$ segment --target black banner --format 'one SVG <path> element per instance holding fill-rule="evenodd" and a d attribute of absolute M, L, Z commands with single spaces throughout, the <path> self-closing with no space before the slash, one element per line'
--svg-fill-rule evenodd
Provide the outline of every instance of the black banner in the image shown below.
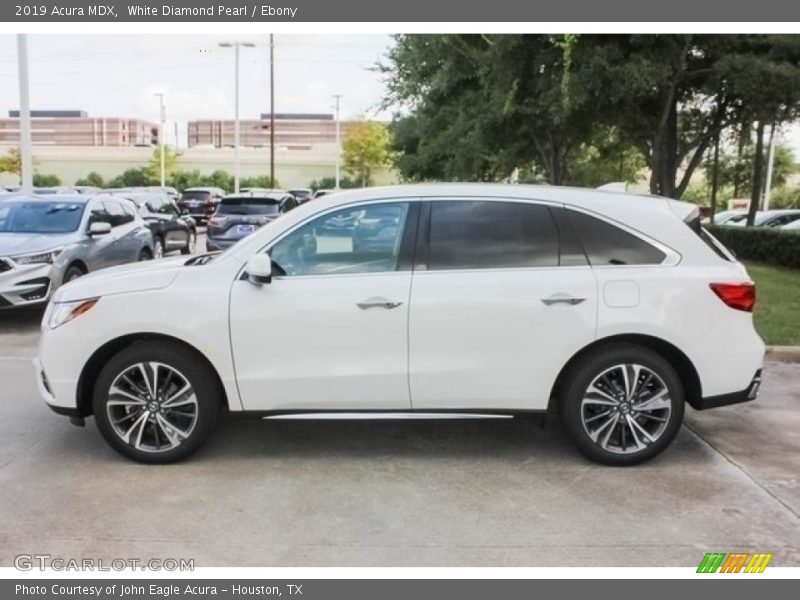
<path fill-rule="evenodd" d="M 560 0 L 556 2 L 508 0 L 485 2 L 474 0 L 405 0 L 401 2 L 376 2 L 372 0 L 270 0 L 270 4 L 248 0 L 128 0 L 121 2 L 98 3 L 85 0 L 36 0 L 29 2 L 0 3 L 0 21 L 9 22 L 261 22 L 587 22 L 800 22 L 800 3 L 783 0 L 763 0 L 756 2 L 741 0 L 674 0 L 667 2 L 632 0 Z"/>

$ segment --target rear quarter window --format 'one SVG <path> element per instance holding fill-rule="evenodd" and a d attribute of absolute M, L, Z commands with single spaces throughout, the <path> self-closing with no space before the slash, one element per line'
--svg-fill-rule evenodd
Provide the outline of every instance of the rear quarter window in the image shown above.
<path fill-rule="evenodd" d="M 610 223 L 578 211 L 569 210 L 569 220 L 578 239 L 583 246 L 590 264 L 594 266 L 623 265 L 654 265 L 662 263 L 666 257 L 665 253 L 646 241 Z"/>

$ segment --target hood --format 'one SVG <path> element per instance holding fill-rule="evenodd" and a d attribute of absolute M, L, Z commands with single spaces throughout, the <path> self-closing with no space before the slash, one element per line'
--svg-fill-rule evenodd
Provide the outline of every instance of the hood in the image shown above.
<path fill-rule="evenodd" d="M 159 289 L 167 287 L 184 267 L 187 257 L 180 257 L 154 261 L 146 261 L 109 268 L 94 272 L 73 281 L 58 288 L 53 298 L 54 302 L 74 301 L 88 298 Z"/>
<path fill-rule="evenodd" d="M 64 234 L 42 234 L 20 233 L 0 233 L 0 256 L 11 256 L 44 252 L 72 243 L 76 242 L 76 232 L 72 232 Z"/>

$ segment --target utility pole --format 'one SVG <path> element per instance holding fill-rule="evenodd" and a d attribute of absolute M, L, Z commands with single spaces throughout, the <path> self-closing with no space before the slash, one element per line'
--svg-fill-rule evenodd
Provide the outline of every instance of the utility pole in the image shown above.
<path fill-rule="evenodd" d="M 275 188 L 275 119 L 274 76 L 274 34 L 269 34 L 270 62 L 270 188 Z"/>
<path fill-rule="evenodd" d="M 774 161 L 776 142 L 777 137 L 774 122 L 771 127 L 767 169 L 763 205 L 763 210 L 765 211 L 769 210 L 774 165 Z"/>
<path fill-rule="evenodd" d="M 30 195 L 33 191 L 33 169 L 31 123 L 29 92 L 28 57 L 27 48 L 27 34 L 17 34 L 18 71 L 20 104 L 19 120 L 20 124 L 20 152 L 21 164 L 20 175 L 22 192 Z"/>
<path fill-rule="evenodd" d="M 340 103 L 341 95 L 339 94 L 334 95 L 335 101 L 335 120 L 336 151 L 335 174 L 335 188 L 337 191 L 340 187 L 340 167 L 341 153 L 340 130 Z"/>
<path fill-rule="evenodd" d="M 165 128 L 165 116 L 164 93 L 153 94 L 159 98 L 160 106 L 159 140 L 160 168 L 160 184 L 163 189 L 165 186 L 165 146 L 164 142 Z"/>
<path fill-rule="evenodd" d="M 719 156 L 720 136 L 720 132 L 718 132 L 715 138 L 712 172 L 711 191 L 710 222 L 713 226 L 715 220 L 718 186 L 718 170 Z"/>

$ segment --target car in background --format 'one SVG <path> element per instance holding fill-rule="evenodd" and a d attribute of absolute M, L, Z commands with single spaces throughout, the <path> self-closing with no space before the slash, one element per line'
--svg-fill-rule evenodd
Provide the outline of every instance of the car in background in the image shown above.
<path fill-rule="evenodd" d="M 336 191 L 337 190 L 331 189 L 319 189 L 313 193 L 313 199 L 317 199 L 321 197 L 332 193 Z"/>
<path fill-rule="evenodd" d="M 66 186 L 53 186 L 49 187 L 33 187 L 33 193 L 37 195 L 72 194 L 80 193 L 74 189 L 70 187 Z"/>
<path fill-rule="evenodd" d="M 714 215 L 714 225 L 723 225 L 731 222 L 735 222 L 747 216 L 747 212 L 742 210 L 728 210 L 719 212 Z M 701 220 L 703 225 L 707 225 L 711 224 L 710 216 Z"/>
<path fill-rule="evenodd" d="M 155 259 L 161 259 L 166 253 L 177 250 L 186 255 L 195 253 L 197 237 L 196 224 L 193 218 L 183 213 L 174 201 L 165 194 L 141 192 L 119 194 L 132 202 L 150 229 L 153 236 L 153 254 Z"/>
<path fill-rule="evenodd" d="M 782 227 L 796 220 L 800 219 L 800 209 L 776 209 L 778 210 L 757 211 L 754 220 L 754 226 L 759 227 Z M 745 226 L 747 219 L 747 213 L 740 215 L 735 218 L 730 220 L 724 224 L 728 225 Z"/>
<path fill-rule="evenodd" d="M 253 192 L 243 193 L 228 195 L 220 201 L 217 210 L 207 223 L 206 244 L 208 251 L 224 250 L 261 227 L 296 207 L 298 203 L 293 196 L 287 192 Z"/>
<path fill-rule="evenodd" d="M 782 226 L 781 227 L 782 230 L 796 231 L 800 231 L 800 219 L 795 219 L 797 220 L 792 221 L 789 223 Z"/>
<path fill-rule="evenodd" d="M 205 223 L 211 215 L 215 212 L 220 201 L 225 195 L 225 191 L 217 187 L 192 187 L 184 190 L 177 201 L 177 205 L 179 209 L 187 211 L 187 214 L 193 218 L 199 223 Z"/>
<path fill-rule="evenodd" d="M 54 290 L 64 283 L 106 267 L 153 258 L 152 234 L 131 203 L 108 195 L 76 195 L 18 196 L 0 202 L 0 308 L 34 305 L 46 302 Z"/>
<path fill-rule="evenodd" d="M 291 189 L 287 191 L 294 196 L 297 201 L 298 205 L 302 204 L 312 199 L 313 195 L 313 191 L 308 188 L 300 188 L 296 189 Z"/>

